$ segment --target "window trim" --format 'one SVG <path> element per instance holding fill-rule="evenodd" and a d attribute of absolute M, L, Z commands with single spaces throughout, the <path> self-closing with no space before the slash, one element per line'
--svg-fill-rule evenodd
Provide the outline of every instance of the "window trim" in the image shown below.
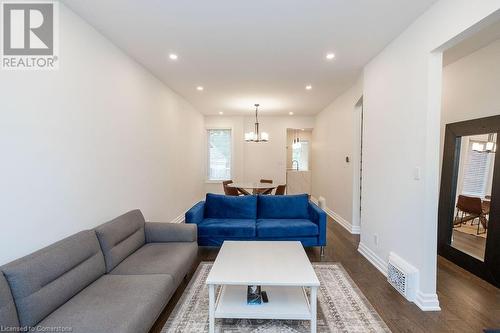
<path fill-rule="evenodd" d="M 234 175 L 234 131 L 233 127 L 225 126 L 209 126 L 205 128 L 205 169 L 204 176 L 206 184 L 222 184 L 223 180 L 215 180 L 209 179 L 209 162 L 210 164 L 209 157 L 209 131 L 214 130 L 229 130 L 231 133 L 231 138 L 230 142 L 231 146 L 230 151 L 231 149 L 230 168 L 230 180 Z"/>
<path fill-rule="evenodd" d="M 466 181 L 465 175 L 471 156 L 469 156 L 475 152 L 472 149 L 472 145 L 477 142 L 481 143 L 485 143 L 484 141 L 472 140 L 468 140 L 467 153 L 464 169 L 463 171 L 464 173 L 462 184 L 461 193 L 462 195 L 475 196 L 483 198 L 485 197 L 487 190 L 488 180 L 490 175 L 489 172 L 492 162 L 492 156 L 487 153 L 476 153 L 479 154 L 484 154 L 485 160 L 485 173 L 482 180 L 482 192 L 475 192 L 465 191 L 464 189 L 466 186 L 465 180 Z"/>

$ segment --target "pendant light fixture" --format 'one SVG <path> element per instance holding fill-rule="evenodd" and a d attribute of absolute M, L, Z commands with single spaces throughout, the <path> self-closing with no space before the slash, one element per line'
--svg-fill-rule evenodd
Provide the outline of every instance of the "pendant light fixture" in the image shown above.
<path fill-rule="evenodd" d="M 299 132 L 298 130 L 295 130 L 295 136 L 293 140 L 292 148 L 297 149 L 299 149 L 301 147 L 301 143 L 300 139 Z"/>
<path fill-rule="evenodd" d="M 245 141 L 250 142 L 268 142 L 269 140 L 269 134 L 266 132 L 261 132 L 259 131 L 258 110 L 259 104 L 255 104 L 255 123 L 254 132 L 249 132 L 245 133 Z"/>
<path fill-rule="evenodd" d="M 488 134 L 488 138 L 487 142 L 474 142 L 472 145 L 472 150 L 482 153 L 496 153 L 496 149 L 497 147 L 496 143 L 495 136 L 493 133 L 489 133 L 491 134 Z"/>
<path fill-rule="evenodd" d="M 490 133 L 488 136 L 488 141 L 485 146 L 485 151 L 488 153 L 496 153 L 496 141 L 493 133 Z"/>

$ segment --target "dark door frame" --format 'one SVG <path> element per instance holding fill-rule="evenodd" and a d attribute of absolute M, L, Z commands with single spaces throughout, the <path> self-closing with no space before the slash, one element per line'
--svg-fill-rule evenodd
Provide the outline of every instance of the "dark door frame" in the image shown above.
<path fill-rule="evenodd" d="M 446 126 L 441 179 L 438 220 L 438 254 L 485 280 L 500 288 L 500 163 L 500 159 L 495 156 L 492 189 L 492 196 L 489 219 L 484 262 L 456 249 L 451 246 L 451 242 L 456 195 L 458 172 L 460 156 L 461 140 L 462 136 L 478 135 L 492 133 L 497 133 L 497 147 L 500 147 L 500 115 L 448 124 Z M 500 154 L 500 150 L 496 153 Z"/>

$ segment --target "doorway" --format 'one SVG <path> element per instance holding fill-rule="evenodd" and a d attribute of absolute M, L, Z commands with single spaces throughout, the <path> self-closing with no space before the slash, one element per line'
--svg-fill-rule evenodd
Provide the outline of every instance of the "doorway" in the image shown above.
<path fill-rule="evenodd" d="M 363 97 L 361 97 L 356 104 L 354 110 L 354 114 L 353 145 L 354 143 L 352 160 L 353 166 L 353 195 L 352 200 L 353 204 L 352 219 L 352 234 L 361 234 L 361 221 L 362 199 L 363 159 Z"/>
<path fill-rule="evenodd" d="M 477 28 L 452 46 L 443 51 L 442 66 L 442 74 L 441 135 L 442 159 L 441 186 L 439 203 L 438 254 L 500 288 L 500 229 L 497 222 L 500 217 L 497 197 L 500 193 L 500 163 L 496 156 L 496 150 L 500 128 L 500 97 L 497 90 L 500 85 L 500 19 L 493 15 L 481 28 Z"/>
<path fill-rule="evenodd" d="M 286 192 L 288 194 L 299 194 L 306 193 L 311 195 L 312 189 L 312 173 L 311 169 L 312 161 L 312 151 L 311 147 L 313 130 L 310 128 L 287 128 L 287 137 L 286 150 L 287 158 L 286 167 L 286 183 L 287 187 Z"/>

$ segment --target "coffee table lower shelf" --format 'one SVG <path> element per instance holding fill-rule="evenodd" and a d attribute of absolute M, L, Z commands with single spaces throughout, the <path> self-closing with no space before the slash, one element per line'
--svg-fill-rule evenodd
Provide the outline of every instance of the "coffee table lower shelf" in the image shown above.
<path fill-rule="evenodd" d="M 247 286 L 227 285 L 222 285 L 220 288 L 216 298 L 210 306 L 213 307 L 212 318 L 243 319 L 269 319 L 292 320 L 307 320 L 311 321 L 311 332 L 316 332 L 316 299 L 317 287 L 312 287 L 309 297 L 306 292 L 305 287 L 297 286 L 262 286 L 262 290 L 267 292 L 269 302 L 258 305 L 248 305 L 246 300 L 247 296 Z M 215 299 L 215 285 L 209 285 L 209 292 Z M 210 332 L 214 328 L 211 319 Z M 312 301 L 314 305 L 311 307 Z"/>

